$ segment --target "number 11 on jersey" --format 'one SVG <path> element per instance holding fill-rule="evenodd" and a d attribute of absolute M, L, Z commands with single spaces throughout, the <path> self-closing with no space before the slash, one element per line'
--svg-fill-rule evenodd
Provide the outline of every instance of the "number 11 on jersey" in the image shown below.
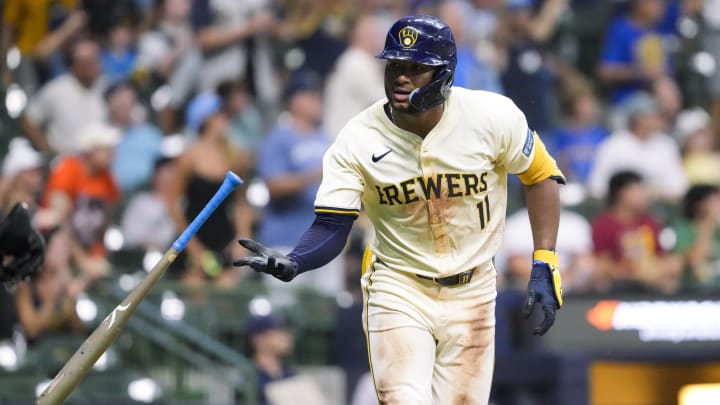
<path fill-rule="evenodd" d="M 483 200 L 479 202 L 476 206 L 477 206 L 480 222 L 480 227 L 482 231 L 485 228 L 490 219 L 489 199 L 487 193 Z"/>

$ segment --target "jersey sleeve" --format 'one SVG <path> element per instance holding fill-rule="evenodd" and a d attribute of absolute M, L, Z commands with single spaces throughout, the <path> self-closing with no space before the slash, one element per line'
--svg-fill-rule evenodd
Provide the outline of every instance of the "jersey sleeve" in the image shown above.
<path fill-rule="evenodd" d="M 510 105 L 505 114 L 501 114 L 501 122 L 499 132 L 501 139 L 501 148 L 503 152 L 500 157 L 499 162 L 509 173 L 517 174 L 524 185 L 532 185 L 551 178 L 563 184 L 565 183 L 565 179 L 558 167 L 556 162 L 550 155 L 538 134 L 529 128 L 525 115 L 515 104 L 509 101 Z"/>
<path fill-rule="evenodd" d="M 322 180 L 317 193 L 315 203 L 315 213 L 321 213 L 358 215 L 361 207 L 362 194 L 364 187 L 363 177 L 350 151 L 346 141 L 347 137 L 343 130 L 333 144 L 326 152 L 323 158 L 323 173 Z"/>
<path fill-rule="evenodd" d="M 501 154 L 499 157 L 499 164 L 505 168 L 508 172 L 515 174 L 523 172 L 529 167 L 532 160 L 534 149 L 534 138 L 523 113 L 515 104 L 507 100 L 508 105 L 498 117 L 500 127 L 496 130 L 500 138 L 500 146 Z"/>

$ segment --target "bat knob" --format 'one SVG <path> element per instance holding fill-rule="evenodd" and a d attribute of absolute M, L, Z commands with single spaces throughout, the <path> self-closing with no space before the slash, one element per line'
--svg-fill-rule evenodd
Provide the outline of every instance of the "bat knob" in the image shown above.
<path fill-rule="evenodd" d="M 243 184 L 243 182 L 241 178 L 237 175 L 231 171 L 228 171 L 225 178 L 225 181 L 229 183 L 234 187 L 236 187 L 242 184 Z"/>

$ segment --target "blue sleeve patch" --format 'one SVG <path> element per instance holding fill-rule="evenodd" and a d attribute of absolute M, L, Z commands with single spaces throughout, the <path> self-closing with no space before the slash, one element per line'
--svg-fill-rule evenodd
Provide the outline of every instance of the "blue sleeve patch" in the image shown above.
<path fill-rule="evenodd" d="M 534 133 L 532 130 L 528 129 L 526 137 L 526 140 L 523 149 L 523 153 L 526 157 L 530 157 L 530 155 L 533 149 L 534 143 Z"/>

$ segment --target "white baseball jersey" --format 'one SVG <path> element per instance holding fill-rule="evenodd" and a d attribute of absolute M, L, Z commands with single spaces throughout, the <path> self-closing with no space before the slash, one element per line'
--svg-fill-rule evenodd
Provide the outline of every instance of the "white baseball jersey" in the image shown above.
<path fill-rule="evenodd" d="M 393 124 L 383 109 L 386 100 L 379 101 L 355 117 L 342 129 L 334 143 L 324 156 L 322 182 L 315 201 L 316 212 L 358 212 L 363 206 L 374 226 L 375 234 L 371 247 L 375 256 L 394 270 L 432 277 L 447 276 L 479 266 L 487 269 L 501 242 L 506 210 L 507 174 L 526 172 L 532 161 L 536 142 L 523 114 L 510 99 L 499 94 L 453 87 L 440 120 L 424 139 Z"/>

